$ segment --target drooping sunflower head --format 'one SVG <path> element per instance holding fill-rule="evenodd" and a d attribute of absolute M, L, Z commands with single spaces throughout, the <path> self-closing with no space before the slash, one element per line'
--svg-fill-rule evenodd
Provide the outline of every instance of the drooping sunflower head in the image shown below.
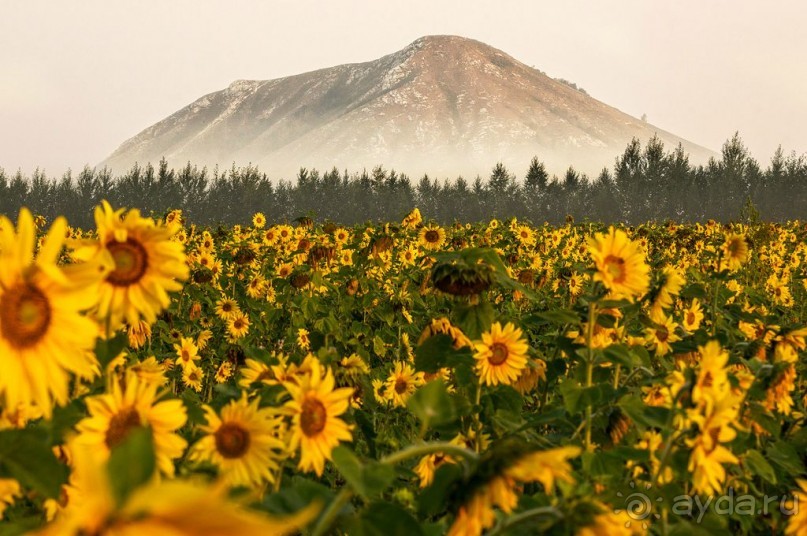
<path fill-rule="evenodd" d="M 84 244 L 77 249 L 76 256 L 84 259 L 104 255 L 111 259 L 113 268 L 107 275 L 100 291 L 97 315 L 99 319 L 109 319 L 110 326 L 115 330 L 124 320 L 133 325 L 142 318 L 153 324 L 158 314 L 170 304 L 168 292 L 182 290 L 181 281 L 188 279 L 189 273 L 183 245 L 171 239 L 179 228 L 158 224 L 153 219 L 142 217 L 136 208 L 126 212 L 122 209 L 115 210 L 104 200 L 95 210 L 98 241 Z"/>
<path fill-rule="evenodd" d="M 614 298 L 625 298 L 632 299 L 644 295 L 647 291 L 649 284 L 649 267 L 645 261 L 645 255 L 637 243 L 630 240 L 625 232 L 611 227 L 607 234 L 599 233 L 588 239 L 588 250 L 594 261 L 597 272 L 594 275 L 594 280 L 602 282 Z"/>

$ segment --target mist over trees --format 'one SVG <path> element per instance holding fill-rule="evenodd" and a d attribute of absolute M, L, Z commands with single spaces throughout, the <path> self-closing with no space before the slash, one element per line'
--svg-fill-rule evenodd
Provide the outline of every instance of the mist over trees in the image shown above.
<path fill-rule="evenodd" d="M 437 179 L 426 176 L 414 180 L 404 174 L 378 166 L 371 171 L 351 172 L 334 168 L 324 172 L 302 168 L 293 181 L 272 182 L 265 173 L 251 166 L 223 170 L 199 168 L 190 163 L 179 169 L 170 168 L 164 158 L 156 167 L 136 165 L 122 176 L 113 177 L 108 169 L 86 168 L 76 175 L 68 172 L 60 178 L 50 178 L 38 170 L 28 177 L 20 172 L 10 176 L 0 169 L 0 213 L 14 218 L 23 205 L 51 220 L 63 214 L 73 226 L 93 227 L 92 208 L 104 198 L 117 207 L 137 208 L 158 215 L 179 207 L 189 221 L 197 224 L 248 223 L 255 212 L 263 212 L 269 222 L 290 221 L 302 216 L 349 225 L 357 222 L 398 220 L 414 207 L 419 207 L 424 216 L 442 223 L 484 221 L 494 217 L 503 219 L 515 216 L 536 223 L 559 223 L 569 215 L 578 220 L 614 222 L 738 220 L 750 201 L 764 220 L 777 221 L 807 218 L 807 157 L 776 151 L 765 170 L 752 157 L 737 134 L 723 145 L 721 157 L 701 166 L 693 166 L 680 146 L 668 151 L 656 137 L 643 146 L 635 138 L 616 160 L 613 169 L 604 168 L 597 177 L 588 177 L 571 167 L 561 176 L 550 176 L 537 156 L 529 163 L 522 178 L 499 163 L 494 166 L 489 177 Z"/>

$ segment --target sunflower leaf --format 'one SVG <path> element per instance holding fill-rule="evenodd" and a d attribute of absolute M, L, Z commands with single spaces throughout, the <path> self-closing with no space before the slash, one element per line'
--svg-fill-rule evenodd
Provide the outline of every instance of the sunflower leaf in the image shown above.
<path fill-rule="evenodd" d="M 132 492 L 150 480 L 154 474 L 156 467 L 156 460 L 151 428 L 139 427 L 132 430 L 123 441 L 112 449 L 107 469 L 113 494 L 118 505 L 122 505 Z"/>
<path fill-rule="evenodd" d="M 424 386 L 420 388 L 407 400 L 407 408 L 419 418 L 424 428 L 434 426 L 438 426 L 449 423 L 456 419 L 457 415 L 452 399 L 448 395 L 447 389 L 441 378 L 428 383 Z"/>
<path fill-rule="evenodd" d="M 23 430 L 5 430 L 0 433 L 0 467 L 11 476 L 19 481 L 22 486 L 30 488 L 40 493 L 47 498 L 57 498 L 60 493 L 62 484 L 66 483 L 69 472 L 68 468 L 57 460 L 50 446 L 46 431 L 33 429 Z"/>

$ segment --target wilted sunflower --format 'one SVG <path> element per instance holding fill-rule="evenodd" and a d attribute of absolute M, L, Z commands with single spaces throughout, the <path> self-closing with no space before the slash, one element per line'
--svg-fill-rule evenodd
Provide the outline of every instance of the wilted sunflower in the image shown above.
<path fill-rule="evenodd" d="M 418 239 L 421 246 L 428 250 L 439 250 L 445 241 L 446 235 L 445 231 L 442 227 L 435 225 L 430 225 L 422 228 L 418 234 Z"/>
<path fill-rule="evenodd" d="M 89 416 L 80 421 L 76 427 L 79 433 L 76 441 L 80 444 L 92 447 L 102 460 L 107 458 L 112 448 L 123 442 L 136 427 L 147 426 L 152 430 L 157 466 L 163 474 L 171 476 L 175 473 L 173 461 L 184 453 L 187 442 L 175 432 L 184 425 L 187 419 L 186 409 L 182 401 L 177 399 L 158 401 L 158 384 L 141 380 L 136 374 L 129 372 L 119 382 L 116 378 L 109 382 L 107 394 L 92 396 L 85 398 Z"/>
<path fill-rule="evenodd" d="M 352 441 L 352 435 L 349 426 L 338 417 L 348 409 L 349 400 L 353 393 L 353 388 L 336 388 L 332 370 L 324 372 L 318 360 L 314 359 L 311 364 L 311 372 L 299 379 L 299 384 L 288 382 L 284 385 L 293 398 L 284 405 L 285 409 L 292 417 L 290 449 L 295 450 L 300 447 L 301 453 L 298 467 L 304 471 L 314 471 L 318 476 L 322 474 L 326 460 L 330 460 L 332 451 L 341 441 Z"/>
<path fill-rule="evenodd" d="M 206 424 L 197 427 L 206 434 L 192 447 L 191 458 L 196 461 L 209 461 L 218 467 L 220 475 L 232 486 L 258 487 L 266 481 L 273 482 L 275 478 L 273 472 L 277 470 L 285 445 L 279 438 L 282 432 L 283 422 L 274 408 L 259 408 L 260 398 L 255 398 L 252 402 L 248 401 L 246 393 L 242 393 L 241 399 L 232 401 L 221 410 L 220 418 L 210 406 L 204 406 Z"/>
<path fill-rule="evenodd" d="M 153 219 L 141 217 L 139 210 L 133 209 L 124 214 L 124 209 L 113 210 L 109 203 L 105 201 L 95 209 L 98 241 L 84 242 L 75 252 L 77 258 L 88 259 L 107 254 L 114 262 L 114 269 L 106 275 L 105 281 L 101 286 L 96 314 L 100 320 L 109 322 L 111 329 L 117 329 L 124 320 L 133 325 L 143 317 L 148 323 L 155 323 L 158 314 L 170 304 L 168 292 L 182 290 L 182 282 L 188 278 L 189 272 L 182 244 L 170 239 L 177 230 L 176 226 L 157 225 Z"/>
<path fill-rule="evenodd" d="M 476 364 L 475 369 L 482 382 L 487 385 L 496 385 L 500 384 L 509 385 L 516 381 L 527 364 L 527 352 L 529 347 L 523 336 L 522 330 L 509 323 L 503 328 L 500 323 L 496 321 L 491 327 L 490 331 L 483 333 L 481 341 L 474 342 Z"/>
<path fill-rule="evenodd" d="M 102 277 L 109 271 L 110 263 L 94 262 L 62 268 L 56 265 L 65 240 L 67 225 L 63 218 L 55 219 L 35 259 L 35 232 L 33 218 L 28 209 L 21 209 L 17 230 L 6 217 L 0 217 L 0 372 L 0 395 L 4 395 L 4 406 L 12 408 L 35 401 L 46 417 L 51 417 L 52 401 L 63 406 L 68 400 L 68 381 L 71 373 L 90 378 L 95 372 L 96 361 L 92 353 L 99 330 L 96 323 L 80 313 L 94 306 Z"/>
<path fill-rule="evenodd" d="M 645 261 L 645 255 L 638 244 L 630 240 L 625 232 L 611 227 L 607 234 L 598 233 L 593 237 L 588 237 L 588 250 L 594 261 L 597 271 L 594 275 L 594 280 L 602 282 L 614 298 L 626 298 L 631 299 L 641 296 L 646 293 L 649 285 L 649 267 Z"/>

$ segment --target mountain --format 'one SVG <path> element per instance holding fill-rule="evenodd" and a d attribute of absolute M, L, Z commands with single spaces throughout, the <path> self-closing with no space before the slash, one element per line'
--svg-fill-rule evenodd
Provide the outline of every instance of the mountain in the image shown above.
<path fill-rule="evenodd" d="M 135 163 L 156 162 L 164 155 L 177 168 L 189 161 L 202 165 L 256 164 L 273 178 L 292 178 L 301 167 L 358 171 L 380 165 L 417 177 L 423 173 L 443 177 L 487 175 L 498 160 L 521 175 L 536 154 L 552 172 L 561 173 L 569 166 L 593 174 L 612 163 L 634 136 L 644 142 L 656 134 L 670 150 L 681 143 L 693 162 L 704 161 L 714 153 L 607 105 L 564 82 L 554 79 L 481 42 L 456 36 L 426 36 L 399 51 L 370 62 L 347 64 L 274 80 L 238 80 L 225 89 L 204 96 L 126 141 L 101 164 L 121 172 Z"/>

